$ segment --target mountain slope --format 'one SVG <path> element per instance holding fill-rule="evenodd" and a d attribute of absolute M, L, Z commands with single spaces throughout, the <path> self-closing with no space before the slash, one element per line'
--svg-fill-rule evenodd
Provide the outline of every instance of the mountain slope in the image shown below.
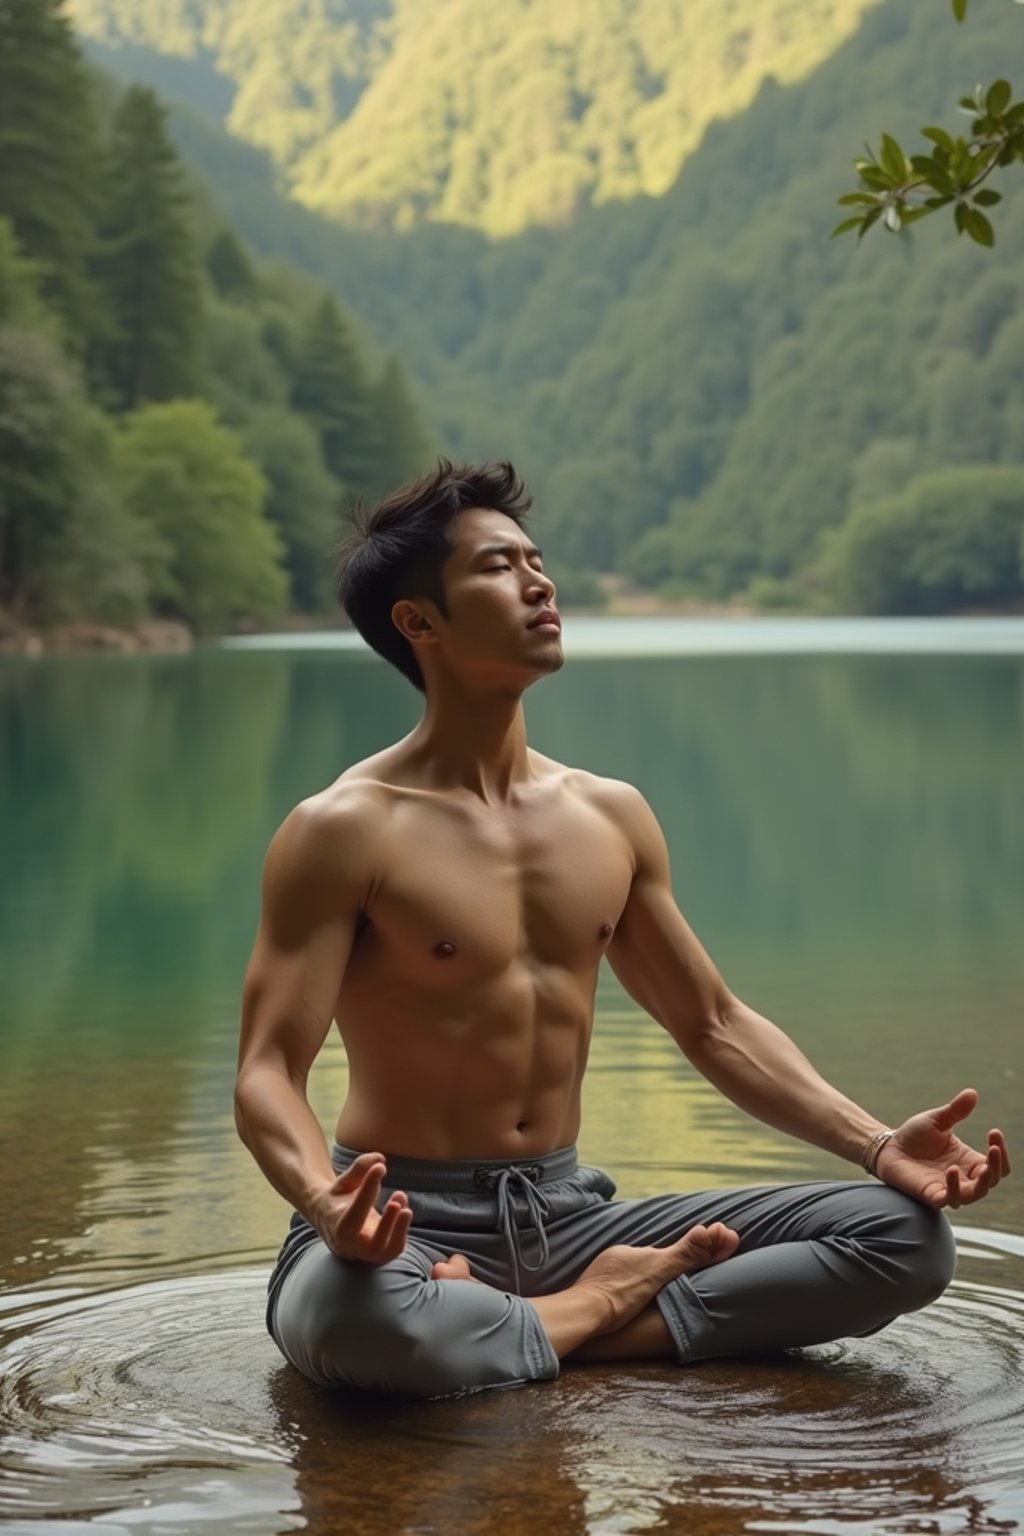
<path fill-rule="evenodd" d="M 301 10 L 283 0 L 208 0 L 201 6 L 175 0 L 149 11 L 131 0 L 74 0 L 72 12 L 81 34 L 108 47 L 144 46 L 164 56 L 195 59 L 203 95 L 190 98 L 208 112 L 216 103 L 231 133 L 269 152 L 298 201 L 364 227 L 410 229 L 425 220 L 459 223 L 505 237 L 538 224 L 565 225 L 581 207 L 667 190 L 711 121 L 743 112 L 768 74 L 786 83 L 803 77 L 829 56 L 877 0 L 597 0 L 330 0 Z M 151 84 L 173 89 L 166 63 Z"/>
<path fill-rule="evenodd" d="M 757 572 L 787 579 L 816 561 L 822 538 L 863 495 L 897 490 L 921 471 L 948 464 L 1024 461 L 1024 402 L 1018 362 L 1024 337 L 1024 206 L 1020 192 L 999 209 L 997 249 L 984 254 L 933 220 L 904 238 L 828 241 L 836 197 L 853 180 L 849 162 L 866 132 L 909 135 L 923 122 L 957 123 L 953 105 L 966 85 L 993 78 L 1024 53 L 1024 17 L 1011 5 L 976 6 L 962 30 L 939 8 L 887 0 L 827 62 L 797 86 L 765 82 L 747 112 L 711 126 L 667 194 L 582 209 L 566 230 L 540 226 L 496 243 L 471 230 L 429 223 L 403 234 L 343 229 L 275 200 L 259 158 L 193 125 L 192 146 L 232 216 L 263 251 L 278 250 L 337 284 L 383 342 L 407 357 L 428 398 L 439 440 L 457 453 L 514 455 L 539 489 L 546 547 L 584 567 L 630 566 L 651 582 L 668 578 L 710 594 L 742 590 Z"/>

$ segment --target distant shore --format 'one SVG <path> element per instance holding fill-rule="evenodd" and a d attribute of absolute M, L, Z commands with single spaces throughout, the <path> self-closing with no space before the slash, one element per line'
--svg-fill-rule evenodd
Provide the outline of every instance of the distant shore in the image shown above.
<path fill-rule="evenodd" d="M 48 626 L 0 626 L 0 656 L 38 657 L 56 654 L 185 654 L 203 640 L 245 635 L 298 634 L 349 629 L 337 612 L 313 615 L 289 614 L 272 625 L 240 625 L 221 636 L 198 637 L 185 623 L 173 620 L 151 620 L 129 629 L 85 622 Z M 837 618 L 845 615 L 812 613 L 807 611 L 762 609 L 743 602 L 669 601 L 639 590 L 622 590 L 610 593 L 604 605 L 564 605 L 561 612 L 569 617 L 616 618 L 634 617 L 749 620 L 759 618 Z M 1011 606 L 998 610 L 989 609 L 930 616 L 936 618 L 1020 618 L 1021 608 Z"/>
<path fill-rule="evenodd" d="M 0 655 L 36 657 L 53 654 L 93 654 L 183 653 L 192 649 L 199 638 L 181 621 L 153 620 L 129 628 L 86 622 L 47 626 L 13 626 L 0 630 Z M 607 617 L 648 616 L 713 618 L 718 617 L 748 618 L 756 615 L 756 609 L 740 604 L 662 601 L 650 593 L 617 593 L 603 606 L 564 605 L 563 614 Z M 272 626 L 240 626 L 230 634 L 267 633 L 301 633 L 305 631 L 348 628 L 335 613 L 315 615 L 288 615 Z"/>
<path fill-rule="evenodd" d="M 89 622 L 80 622 L 49 626 L 25 626 L 10 624 L 0 631 L 0 656 L 38 657 L 47 654 L 92 653 L 132 654 L 137 653 L 178 653 L 190 651 L 195 642 L 195 636 L 188 626 L 178 621 L 152 620 L 130 628 L 121 628 Z"/>

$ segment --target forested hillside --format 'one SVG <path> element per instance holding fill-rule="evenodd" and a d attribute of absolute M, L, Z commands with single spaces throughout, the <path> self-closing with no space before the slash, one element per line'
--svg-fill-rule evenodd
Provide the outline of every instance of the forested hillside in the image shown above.
<path fill-rule="evenodd" d="M 800 79 L 829 56 L 876 0 L 631 0 L 329 0 L 321 6 L 298 8 L 289 0 L 171 0 L 158 8 L 140 7 L 137 0 L 73 0 L 76 24 L 87 38 L 136 49 L 135 62 L 160 89 L 184 88 L 187 98 L 242 139 L 268 151 L 292 194 L 305 204 L 369 228 L 410 228 L 426 220 L 459 223 L 504 236 L 538 224 L 567 225 L 583 206 L 667 191 L 711 120 L 743 112 L 768 74 L 783 82 Z M 187 77 L 179 62 L 195 61 Z"/>
<path fill-rule="evenodd" d="M 539 225 L 504 239 L 428 220 L 405 232 L 374 232 L 318 217 L 275 196 L 268 164 L 189 112 L 176 116 L 177 142 L 207 173 L 231 216 L 263 252 L 282 252 L 341 289 L 381 342 L 399 349 L 423 387 L 438 440 L 453 452 L 514 455 L 540 492 L 545 547 L 576 567 L 626 571 L 661 590 L 711 597 L 738 595 L 763 603 L 906 611 L 1012 604 L 1021 600 L 1019 541 L 1024 488 L 1024 415 L 1021 378 L 1024 199 L 1007 171 L 995 252 L 982 252 L 931 221 L 897 240 L 878 231 L 861 245 L 827 238 L 859 144 L 885 128 L 912 142 L 922 122 L 957 123 L 955 104 L 964 89 L 1024 65 L 1024 15 L 1004 0 L 973 4 L 967 26 L 956 28 L 945 7 L 888 2 L 866 12 L 863 26 L 805 79 L 785 86 L 767 77 L 747 111 L 711 125 L 668 192 L 582 208 L 565 229 Z M 772 8 L 744 0 L 727 13 L 751 26 Z M 137 64 L 143 55 L 114 52 L 106 59 Z M 511 47 L 511 26 L 493 44 Z M 771 75 L 770 51 L 758 66 Z"/>
<path fill-rule="evenodd" d="M 0 627 L 91 619 L 124 626 L 153 617 L 172 618 L 202 631 L 330 606 L 330 556 L 346 494 L 376 495 L 416 471 L 431 454 L 396 357 L 371 362 L 355 326 L 335 298 L 292 269 L 256 262 L 202 189 L 187 179 L 166 133 L 164 108 L 147 88 L 118 90 L 86 69 L 57 0 L 12 0 L 0 10 Z"/>

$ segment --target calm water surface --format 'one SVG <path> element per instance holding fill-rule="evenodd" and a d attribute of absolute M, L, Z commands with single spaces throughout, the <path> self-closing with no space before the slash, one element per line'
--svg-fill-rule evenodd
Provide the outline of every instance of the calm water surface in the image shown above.
<path fill-rule="evenodd" d="M 210 649 L 182 658 L 76 658 L 0 663 L 0 1033 L 3 1196 L 0 1236 L 0 1520 L 25 1533 L 350 1531 L 369 1534 L 670 1532 L 982 1533 L 1024 1529 L 1024 1178 L 959 1216 L 958 1280 L 940 1303 L 872 1338 L 756 1363 L 568 1370 L 557 1383 L 427 1405 L 377 1404 L 324 1395 L 286 1369 L 262 1330 L 262 1287 L 287 1214 L 235 1140 L 230 1105 L 240 982 L 256 922 L 260 865 L 268 839 L 290 806 L 415 723 L 416 699 L 408 684 L 338 638 Z M 668 833 L 678 900 L 736 991 L 787 1028 L 829 1079 L 891 1122 L 971 1084 L 982 1093 L 975 1135 L 1000 1124 L 1021 1155 L 1024 889 L 1024 623 L 838 626 L 787 620 L 740 626 L 591 620 L 567 628 L 568 668 L 528 696 L 531 741 L 547 753 L 640 785 Z M 627 1197 L 666 1189 L 850 1175 L 850 1167 L 745 1118 L 705 1083 L 607 975 L 601 986 L 580 1153 L 611 1170 Z M 345 1087 L 345 1059 L 331 1044 L 314 1070 L 313 1103 L 329 1125 Z"/>

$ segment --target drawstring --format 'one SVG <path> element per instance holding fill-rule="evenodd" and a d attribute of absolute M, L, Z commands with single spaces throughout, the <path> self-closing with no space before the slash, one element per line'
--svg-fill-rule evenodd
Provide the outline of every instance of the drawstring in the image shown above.
<path fill-rule="evenodd" d="M 480 1187 L 496 1190 L 497 1212 L 499 1224 L 504 1235 L 511 1259 L 516 1292 L 520 1292 L 520 1269 L 536 1273 L 549 1260 L 549 1245 L 544 1223 L 550 1209 L 548 1199 L 535 1187 L 544 1170 L 538 1165 L 522 1165 L 512 1164 L 500 1170 L 477 1168 L 474 1173 L 474 1182 Z M 534 1265 L 528 1262 L 519 1245 L 519 1227 L 515 1219 L 513 1182 L 524 1200 L 533 1229 L 537 1235 L 538 1262 Z"/>

